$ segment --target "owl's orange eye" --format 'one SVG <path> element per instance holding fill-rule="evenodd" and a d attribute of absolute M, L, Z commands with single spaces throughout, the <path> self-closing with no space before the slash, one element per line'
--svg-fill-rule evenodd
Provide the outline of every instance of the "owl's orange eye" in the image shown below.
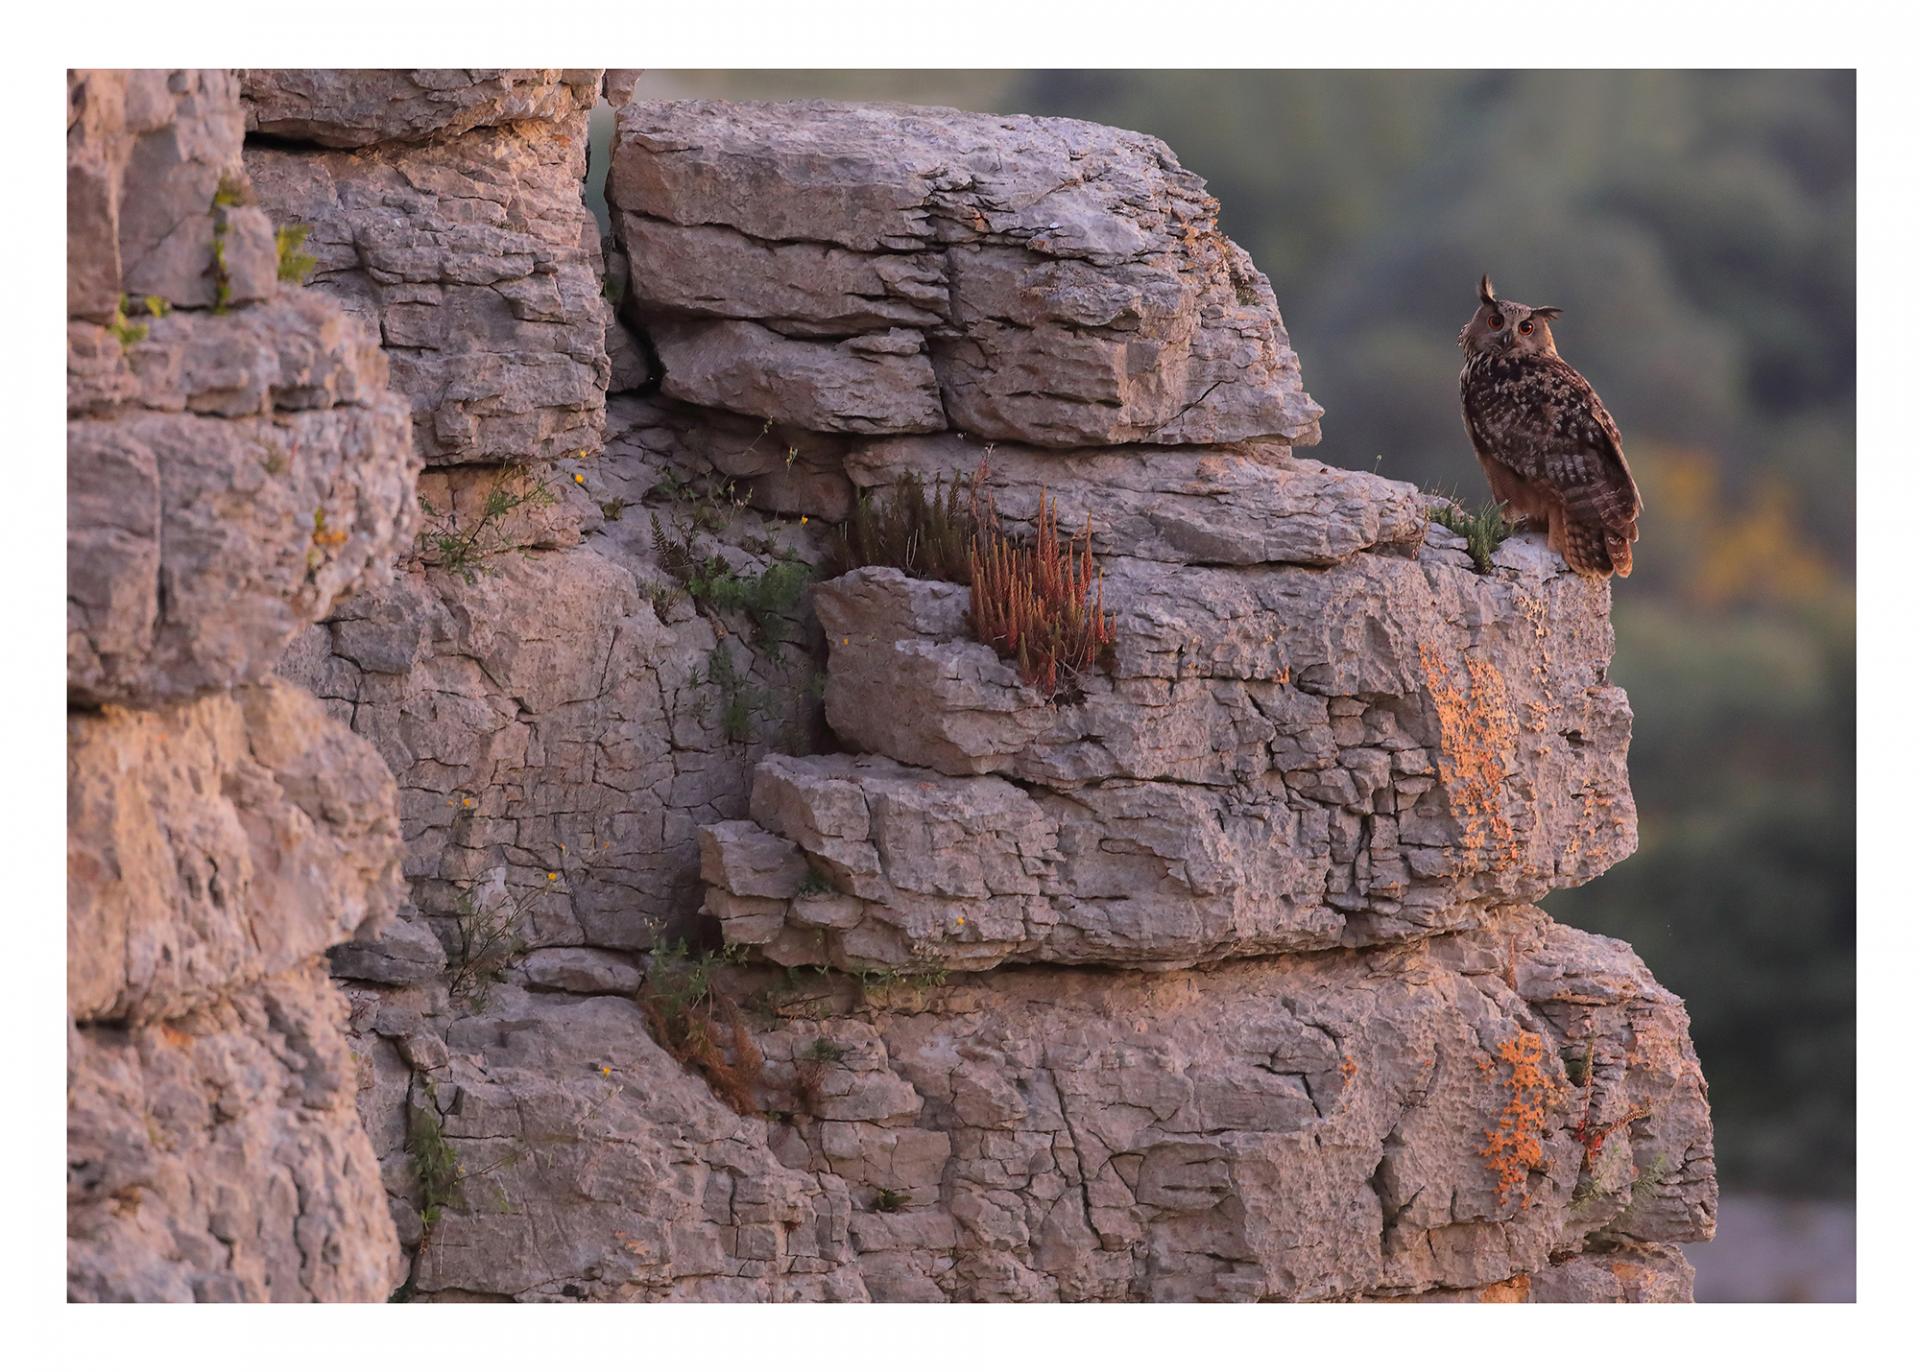
<path fill-rule="evenodd" d="M 1519 331 L 1523 334 L 1529 334 L 1533 331 L 1534 326 L 1531 320 L 1521 321 L 1519 327 Z"/>
<path fill-rule="evenodd" d="M 1490 314 L 1487 319 L 1487 323 L 1488 327 L 1497 331 L 1503 327 L 1503 317 L 1498 314 Z"/>

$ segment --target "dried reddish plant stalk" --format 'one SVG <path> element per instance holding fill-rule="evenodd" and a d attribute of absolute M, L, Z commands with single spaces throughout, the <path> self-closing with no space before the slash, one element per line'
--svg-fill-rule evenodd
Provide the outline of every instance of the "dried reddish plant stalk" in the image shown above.
<path fill-rule="evenodd" d="M 972 626 L 977 637 L 1016 663 L 1022 680 L 1052 700 L 1074 691 L 1080 675 L 1104 660 L 1114 640 L 1115 620 L 1104 611 L 1104 580 L 1093 560 L 1091 516 L 1080 534 L 1062 541 L 1057 524 L 1057 509 L 1043 488 L 1033 545 L 1018 544 L 1001 533 L 991 518 L 984 520 L 970 560 Z"/>

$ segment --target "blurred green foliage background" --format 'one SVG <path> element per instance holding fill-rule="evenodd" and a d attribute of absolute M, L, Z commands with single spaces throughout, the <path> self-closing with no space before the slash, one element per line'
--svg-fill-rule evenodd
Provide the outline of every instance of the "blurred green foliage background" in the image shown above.
<path fill-rule="evenodd" d="M 1564 354 L 1594 382 L 1620 424 L 1648 507 L 1632 580 L 1615 583 L 1616 675 L 1636 707 L 1631 769 L 1642 822 L 1640 853 L 1596 882 L 1546 902 L 1559 919 L 1631 940 L 1662 982 L 1687 999 L 1711 1090 L 1724 1185 L 1780 1193 L 1850 1197 L 1855 1166 L 1854 925 L 1855 92 L 1852 72 L 670 72 L 647 77 L 640 95 L 886 99 L 1090 119 L 1158 134 L 1221 200 L 1223 225 L 1271 278 L 1310 390 L 1327 409 L 1318 459 L 1485 498 L 1458 414 L 1456 337 L 1485 270 L 1505 296 L 1566 309 L 1554 332 Z"/>

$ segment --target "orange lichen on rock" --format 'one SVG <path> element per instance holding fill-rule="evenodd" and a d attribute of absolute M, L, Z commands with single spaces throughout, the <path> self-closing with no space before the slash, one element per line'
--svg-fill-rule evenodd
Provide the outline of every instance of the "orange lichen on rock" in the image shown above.
<path fill-rule="evenodd" d="M 1419 645 L 1420 663 L 1441 729 L 1438 772 L 1449 799 L 1461 819 L 1463 847 L 1469 852 L 1487 853 L 1493 871 L 1519 863 L 1521 853 L 1514 827 L 1501 806 L 1502 790 L 1507 774 L 1506 759 L 1517 745 L 1518 727 L 1504 678 L 1490 662 L 1466 658 L 1467 688 L 1462 690 L 1436 650 L 1424 643 Z"/>
<path fill-rule="evenodd" d="M 1523 1207 L 1531 1201 L 1523 1192 L 1527 1177 L 1545 1160 L 1541 1141 L 1548 1129 L 1547 1113 L 1558 1091 L 1552 1078 L 1542 1069 L 1546 1048 L 1540 1034 L 1521 1030 L 1496 1047 L 1496 1056 L 1507 1066 L 1507 1101 L 1494 1129 L 1486 1131 L 1487 1145 L 1479 1151 L 1496 1180 L 1497 1198 L 1504 1206 L 1516 1192 L 1521 1193 Z"/>
<path fill-rule="evenodd" d="M 1503 1281 L 1494 1283 L 1481 1291 L 1477 1298 L 1477 1303 L 1528 1303 L 1531 1293 L 1531 1276 L 1525 1272 Z"/>

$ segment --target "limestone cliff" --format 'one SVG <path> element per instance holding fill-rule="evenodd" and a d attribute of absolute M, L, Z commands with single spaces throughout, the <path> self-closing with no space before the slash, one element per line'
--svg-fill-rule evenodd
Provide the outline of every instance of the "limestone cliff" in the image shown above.
<path fill-rule="evenodd" d="M 1409 486 L 1300 457 L 1319 422 L 1267 280 L 1217 228 L 1215 203 L 1157 139 L 1071 121 L 820 103 L 755 105 L 619 100 L 604 246 L 579 195 L 598 72 L 77 73 L 70 87 L 70 452 L 71 1289 L 111 1298 L 966 1300 L 1685 1300 L 1691 1276 L 1675 1245 L 1711 1236 L 1716 1192 L 1705 1090 L 1682 1009 L 1624 945 L 1556 925 L 1530 902 L 1596 876 L 1634 849 L 1627 700 L 1609 681 L 1608 593 L 1523 536 L 1481 573 Z M 967 628 L 968 587 L 870 566 L 818 581 L 826 526 L 916 480 L 964 481 L 976 471 L 1008 530 L 1031 531 L 1044 497 L 1092 538 L 1117 626 L 1111 662 L 1051 703 Z M 274 226 L 307 230 L 286 284 Z"/>
<path fill-rule="evenodd" d="M 68 719 L 69 1291 L 76 1299 L 380 1299 L 397 1279 L 396 1249 L 372 1147 L 358 1122 L 342 995 L 328 978 L 325 949 L 388 917 L 402 889 L 393 781 L 372 747 L 272 670 L 294 634 L 350 590 L 380 582 L 411 531 L 414 466 L 403 401 L 388 390 L 386 356 L 334 304 L 281 282 L 274 225 L 255 203 L 242 168 L 239 82 L 227 72 L 77 72 L 69 74 Z"/>

